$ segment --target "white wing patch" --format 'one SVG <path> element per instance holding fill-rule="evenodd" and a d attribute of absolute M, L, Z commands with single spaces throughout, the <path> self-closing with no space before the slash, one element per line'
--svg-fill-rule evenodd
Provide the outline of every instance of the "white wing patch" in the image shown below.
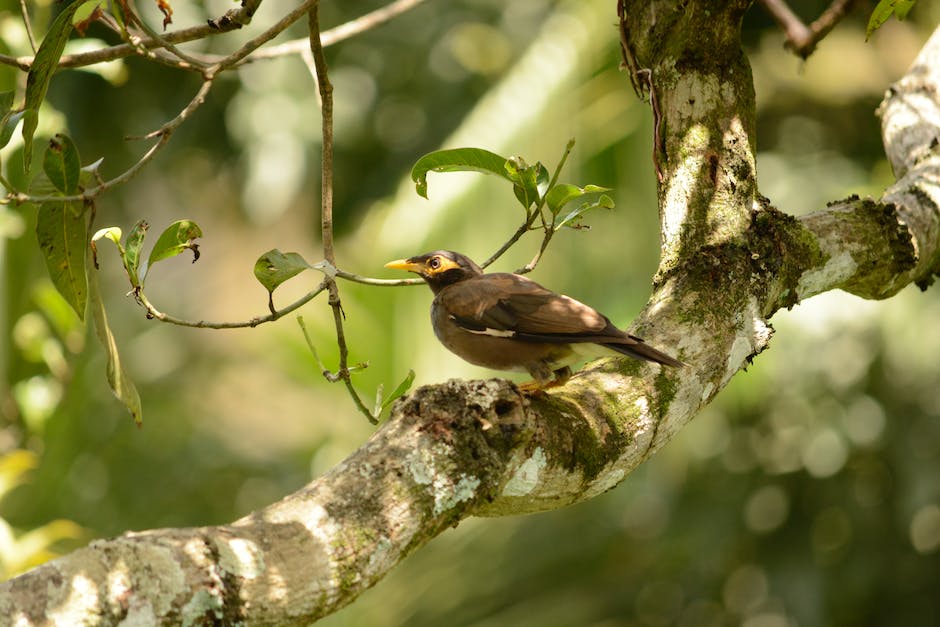
<path fill-rule="evenodd" d="M 478 329 L 474 329 L 468 328 L 460 324 L 457 320 L 455 316 L 451 315 L 449 317 L 451 321 L 455 322 L 460 329 L 467 332 L 479 335 L 484 335 L 503 338 L 512 338 L 517 334 L 512 330 L 503 330 L 490 328 Z"/>
<path fill-rule="evenodd" d="M 495 337 L 508 338 L 514 337 L 516 333 L 511 330 L 502 330 L 487 328 L 481 330 L 477 330 L 461 327 L 462 330 L 479 335 L 486 335 Z"/>

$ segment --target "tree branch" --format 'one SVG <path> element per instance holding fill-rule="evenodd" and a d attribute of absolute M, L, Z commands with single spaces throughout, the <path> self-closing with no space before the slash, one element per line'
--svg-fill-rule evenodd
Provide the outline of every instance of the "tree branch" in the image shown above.
<path fill-rule="evenodd" d="M 808 26 L 794 13 L 785 0 L 759 0 L 783 30 L 786 38 L 785 47 L 804 60 L 808 58 L 815 50 L 817 44 L 845 17 L 855 4 L 855 0 L 834 0 L 828 8 L 815 20 Z"/>
<path fill-rule="evenodd" d="M 899 178 L 879 202 L 849 199 L 800 220 L 779 212 L 758 195 L 754 181 L 752 132 L 755 112 L 748 68 L 737 42 L 740 17 L 748 3 L 727 3 L 723 14 L 709 1 L 684 3 L 681 12 L 665 1 L 635 1 L 625 11 L 635 20 L 627 44 L 641 67 L 651 67 L 663 117 L 664 179 L 660 187 L 664 253 L 653 296 L 633 328 L 660 345 L 676 347 L 688 368 L 666 372 L 653 365 L 616 359 L 597 362 L 551 393 L 525 398 L 507 381 L 454 381 L 422 388 L 396 404 L 391 418 L 352 456 L 301 490 L 230 525 L 136 533 L 98 542 L 0 585 L 0 613 L 25 626 L 67 615 L 70 624 L 115 624 L 121 621 L 293 624 L 310 622 L 348 603 L 412 551 L 467 516 L 515 514 L 555 508 L 592 497 L 612 487 L 677 433 L 770 339 L 766 316 L 805 297 L 837 287 L 881 299 L 911 282 L 927 283 L 937 270 L 940 228 L 938 159 L 934 150 L 940 131 L 940 30 L 932 37 L 907 75 L 889 91 L 881 108 L 886 149 Z M 691 44 L 692 29 L 704 39 Z"/>

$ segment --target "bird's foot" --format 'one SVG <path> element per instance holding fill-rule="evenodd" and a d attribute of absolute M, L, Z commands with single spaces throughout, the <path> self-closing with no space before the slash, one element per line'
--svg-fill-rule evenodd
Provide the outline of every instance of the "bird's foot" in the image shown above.
<path fill-rule="evenodd" d="M 520 392 L 527 395 L 534 395 L 544 393 L 545 390 L 563 385 L 567 382 L 571 375 L 571 370 L 568 366 L 554 370 L 554 379 L 541 380 L 537 379 L 524 383 L 518 385 Z"/>

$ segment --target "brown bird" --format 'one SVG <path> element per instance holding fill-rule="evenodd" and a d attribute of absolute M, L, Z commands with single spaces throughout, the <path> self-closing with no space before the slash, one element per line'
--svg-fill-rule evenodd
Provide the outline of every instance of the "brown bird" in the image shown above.
<path fill-rule="evenodd" d="M 605 351 L 585 350 L 596 345 L 634 358 L 676 367 L 685 364 L 646 344 L 641 338 L 618 329 L 608 318 L 591 307 L 567 296 L 558 294 L 521 275 L 506 273 L 486 273 L 467 256 L 451 251 L 440 250 L 387 263 L 385 267 L 413 272 L 422 277 L 435 295 L 431 308 L 431 320 L 435 334 L 445 347 L 468 362 L 496 370 L 528 372 L 535 381 L 527 389 L 540 389 L 564 383 L 571 374 L 570 365 L 580 359 L 602 356 Z"/>

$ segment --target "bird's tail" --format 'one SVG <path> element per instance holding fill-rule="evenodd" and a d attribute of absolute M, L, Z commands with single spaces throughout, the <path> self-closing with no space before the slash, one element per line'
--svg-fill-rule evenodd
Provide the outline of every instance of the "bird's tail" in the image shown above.
<path fill-rule="evenodd" d="M 630 336 L 636 343 L 627 344 L 615 343 L 605 343 L 603 346 L 625 355 L 638 359 L 652 362 L 673 367 L 678 367 L 685 366 L 685 363 L 670 356 L 647 344 L 641 339 L 634 336 Z"/>

